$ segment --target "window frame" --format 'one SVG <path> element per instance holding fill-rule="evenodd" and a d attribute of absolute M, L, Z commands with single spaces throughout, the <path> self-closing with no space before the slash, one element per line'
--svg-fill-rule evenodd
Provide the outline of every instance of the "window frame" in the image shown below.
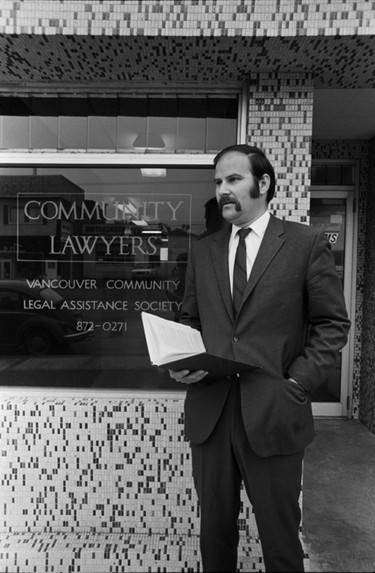
<path fill-rule="evenodd" d="M 21 96 L 35 97 L 36 93 L 40 97 L 73 97 L 100 98 L 116 96 L 120 98 L 128 96 L 139 97 L 145 96 L 149 98 L 175 96 L 175 98 L 205 96 L 206 98 L 213 97 L 222 97 L 237 96 L 237 124 L 236 143 L 242 143 L 246 142 L 247 112 L 249 91 L 247 81 L 238 84 L 221 88 L 207 85 L 203 89 L 191 84 L 184 86 L 171 86 L 167 89 L 158 87 L 151 90 L 144 88 L 135 88 L 131 91 L 122 89 L 110 88 L 94 88 L 86 89 L 73 86 L 69 91 L 58 86 L 54 86 L 38 91 L 27 86 L 19 89 L 10 91 L 0 89 L 0 97 Z M 69 154 L 88 154 L 96 161 L 95 155 L 104 153 L 108 156 L 120 154 L 121 156 L 136 155 L 140 154 L 139 150 L 129 151 L 120 149 L 118 140 L 119 122 L 119 116 L 114 117 L 116 124 L 116 147 L 112 149 L 108 148 L 98 149 L 89 147 L 90 117 L 88 116 L 86 130 L 86 140 L 87 148 L 67 149 L 60 149 L 60 143 L 61 133 L 57 132 L 57 148 L 32 148 L 30 124 L 34 116 L 28 116 L 29 131 L 28 140 L 28 149 L 15 149 L 7 150 L 0 148 L 0 167 L 3 163 L 2 159 L 10 159 L 13 153 L 31 153 L 35 154 L 42 153 L 49 164 L 48 153 Z M 159 153 L 146 149 L 140 153 L 152 153 L 152 155 L 162 155 L 167 159 L 172 153 L 167 152 Z M 192 155 L 213 155 L 208 152 L 194 150 Z M 186 153 L 176 148 L 172 155 L 182 156 Z M 60 127 L 60 116 L 56 116 L 58 128 Z M 0 136 L 2 140 L 2 129 L 0 129 Z M 0 121 L 3 119 L 0 114 Z"/>

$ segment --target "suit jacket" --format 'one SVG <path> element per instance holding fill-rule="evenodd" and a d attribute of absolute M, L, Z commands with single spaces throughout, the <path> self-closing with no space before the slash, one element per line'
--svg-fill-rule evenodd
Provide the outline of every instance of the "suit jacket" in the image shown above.
<path fill-rule="evenodd" d="M 207 350 L 223 356 L 258 365 L 260 369 L 239 375 L 237 382 L 240 386 L 243 421 L 251 447 L 259 455 L 291 454 L 302 450 L 315 437 L 310 395 L 324 381 L 335 364 L 339 350 L 345 345 L 350 324 L 347 314 L 340 280 L 336 272 L 333 255 L 324 233 L 306 225 L 284 221 L 271 216 L 245 291 L 243 302 L 236 320 L 233 313 L 228 268 L 228 250 L 230 229 L 226 228 L 193 244 L 186 275 L 186 284 L 180 321 L 200 329 Z M 207 440 L 218 421 L 232 382 L 229 378 L 211 379 L 188 385 L 185 403 L 185 431 L 187 439 L 198 444 Z M 289 381 L 289 376 L 298 381 L 301 386 Z"/>

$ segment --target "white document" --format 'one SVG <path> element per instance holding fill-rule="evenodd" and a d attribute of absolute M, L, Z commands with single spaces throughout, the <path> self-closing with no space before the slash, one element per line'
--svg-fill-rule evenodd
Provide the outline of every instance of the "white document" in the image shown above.
<path fill-rule="evenodd" d="M 159 317 L 150 313 L 142 312 L 141 315 L 151 363 L 158 366 L 174 361 L 206 352 L 200 332 L 192 327 L 176 322 Z"/>

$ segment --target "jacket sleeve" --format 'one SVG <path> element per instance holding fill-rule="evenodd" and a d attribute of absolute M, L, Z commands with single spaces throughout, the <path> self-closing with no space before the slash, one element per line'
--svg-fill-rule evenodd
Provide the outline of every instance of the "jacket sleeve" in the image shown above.
<path fill-rule="evenodd" d="M 185 279 L 185 286 L 179 322 L 186 324 L 201 331 L 201 324 L 199 314 L 198 300 L 197 300 L 195 276 L 194 261 L 194 256 L 195 250 L 193 246 L 189 256 Z"/>
<path fill-rule="evenodd" d="M 307 338 L 303 353 L 289 366 L 289 375 L 301 384 L 311 394 L 327 377 L 336 362 L 339 350 L 346 345 L 350 323 L 347 313 L 341 282 L 336 271 L 333 255 L 328 241 L 323 233 L 318 233 L 315 239 L 311 251 L 307 273 L 306 286 L 308 329 Z"/>

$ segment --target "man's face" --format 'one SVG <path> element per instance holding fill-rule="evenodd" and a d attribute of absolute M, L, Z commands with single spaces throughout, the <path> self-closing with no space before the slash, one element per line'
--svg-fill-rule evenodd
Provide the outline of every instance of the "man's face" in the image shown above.
<path fill-rule="evenodd" d="M 242 153 L 234 151 L 226 154 L 218 161 L 215 171 L 216 196 L 223 218 L 229 222 L 239 226 L 248 224 L 258 218 L 267 210 L 266 195 L 269 185 L 269 178 L 266 174 L 259 182 L 252 176 L 249 158 Z"/>

